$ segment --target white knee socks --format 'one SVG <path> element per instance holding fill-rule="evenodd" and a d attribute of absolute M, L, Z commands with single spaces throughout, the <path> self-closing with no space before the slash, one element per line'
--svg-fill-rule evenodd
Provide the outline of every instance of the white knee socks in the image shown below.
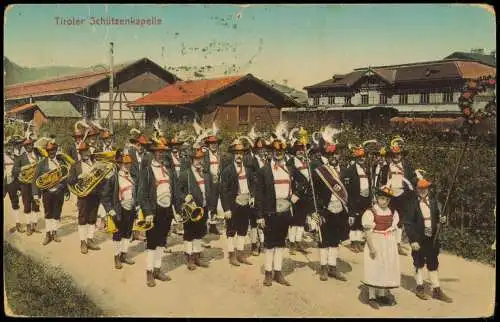
<path fill-rule="evenodd" d="M 153 250 L 147 249 L 147 264 L 146 268 L 148 271 L 152 271 L 154 266 L 155 258 L 155 252 L 157 251 Z"/>
<path fill-rule="evenodd" d="M 235 247 L 234 244 L 234 238 L 236 237 L 227 237 L 227 250 L 229 253 L 234 252 Z"/>
<path fill-rule="evenodd" d="M 88 231 L 87 232 L 88 225 L 78 225 L 78 230 L 79 236 L 81 241 L 85 241 L 87 239 Z"/>
<path fill-rule="evenodd" d="M 276 248 L 274 249 L 273 266 L 275 267 L 273 267 L 275 271 L 281 271 L 282 265 L 282 256 L 283 248 Z"/>
<path fill-rule="evenodd" d="M 88 224 L 87 227 L 88 231 L 87 238 L 89 239 L 93 239 L 94 237 L 95 230 L 96 228 L 95 224 Z"/>
<path fill-rule="evenodd" d="M 418 268 L 416 271 L 415 278 L 417 286 L 418 285 L 423 285 L 423 268 Z"/>
<path fill-rule="evenodd" d="M 351 230 L 349 233 L 349 239 L 351 242 L 354 241 L 363 241 L 363 232 L 359 230 Z"/>
<path fill-rule="evenodd" d="M 120 255 L 121 249 L 121 241 L 113 241 L 114 255 Z"/>
<path fill-rule="evenodd" d="M 253 244 L 257 243 L 257 228 L 251 228 L 250 231 L 250 235 L 251 243 Z"/>
<path fill-rule="evenodd" d="M 185 248 L 185 252 L 189 255 L 191 255 L 193 252 L 193 242 L 191 241 L 186 241 L 184 242 Z"/>
<path fill-rule="evenodd" d="M 163 251 L 163 247 L 157 246 L 155 252 L 155 257 L 154 268 L 161 268 L 162 260 Z"/>
<path fill-rule="evenodd" d="M 336 266 L 338 254 L 338 248 L 334 247 L 329 247 L 328 250 L 328 265 L 335 266 Z"/>
<path fill-rule="evenodd" d="M 294 241 L 295 243 L 296 232 L 296 228 L 298 227 L 294 226 L 290 226 L 292 227 L 289 227 L 288 232 L 288 237 L 289 241 L 293 243 Z"/>
<path fill-rule="evenodd" d="M 328 261 L 328 248 L 321 248 L 319 249 L 320 253 L 320 265 L 322 266 L 327 265 Z"/>
<path fill-rule="evenodd" d="M 368 287 L 369 299 L 375 299 L 376 297 L 376 288 L 368 286 L 370 287 Z"/>
<path fill-rule="evenodd" d="M 433 271 L 429 271 L 429 276 L 431 283 L 432 288 L 436 288 L 439 287 L 439 283 L 438 272 L 437 270 Z"/>
<path fill-rule="evenodd" d="M 121 241 L 121 252 L 123 253 L 127 253 L 128 251 L 129 246 L 130 244 L 130 240 L 125 238 L 122 238 Z"/>
<path fill-rule="evenodd" d="M 268 271 L 272 271 L 273 269 L 273 264 L 274 250 L 276 249 L 266 249 L 264 250 L 265 258 L 265 270 Z"/>
<path fill-rule="evenodd" d="M 300 226 L 297 226 L 296 229 L 295 241 L 297 242 L 301 242 L 302 240 L 303 235 L 304 231 L 304 227 Z"/>
<path fill-rule="evenodd" d="M 257 229 L 258 238 L 263 244 L 264 242 L 264 234 L 262 229 Z"/>
<path fill-rule="evenodd" d="M 201 247 L 202 242 L 201 239 L 196 239 L 194 240 L 193 241 L 193 252 L 196 253 L 201 253 L 202 250 Z"/>
<path fill-rule="evenodd" d="M 237 236 L 236 239 L 236 248 L 238 251 L 242 251 L 244 250 L 245 236 Z"/>

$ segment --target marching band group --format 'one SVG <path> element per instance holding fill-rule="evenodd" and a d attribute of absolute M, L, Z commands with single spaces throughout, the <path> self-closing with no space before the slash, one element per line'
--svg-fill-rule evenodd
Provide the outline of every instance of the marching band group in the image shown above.
<path fill-rule="evenodd" d="M 62 240 L 57 234 L 60 225 L 62 208 L 72 192 L 77 196 L 78 226 L 81 254 L 100 249 L 94 238 L 101 207 L 106 216 L 108 231 L 112 233 L 115 269 L 122 269 L 122 264 L 133 265 L 134 261 L 127 254 L 136 232 L 145 232 L 146 252 L 146 285 L 152 287 L 159 281 L 172 280 L 162 268 L 162 259 L 171 227 L 182 222 L 186 264 L 189 270 L 210 266 L 202 257 L 202 240 L 207 234 L 220 234 L 217 228 L 217 213 L 223 214 L 229 264 L 235 266 L 252 265 L 248 255 L 258 256 L 264 251 L 265 286 L 271 286 L 273 282 L 289 286 L 281 270 L 286 247 L 292 257 L 297 252 L 309 253 L 303 239 L 305 231 L 317 233 L 320 263 L 319 280 L 326 281 L 331 277 L 344 282 L 348 279 L 337 267 L 340 244 L 350 239 L 348 247 L 352 252 L 364 252 L 364 284 L 368 287 L 369 305 L 376 309 L 381 305 L 392 305 L 395 301 L 386 290 L 400 286 L 399 255 L 406 255 L 401 245 L 403 227 L 411 247 L 416 283 L 416 295 L 425 301 L 429 298 L 423 286 L 423 268 L 427 267 L 432 287 L 432 297 L 447 302 L 453 302 L 440 288 L 437 271 L 439 250 L 438 225 L 446 223 L 435 196 L 430 192 L 431 182 L 424 177 L 425 171 L 415 170 L 407 159 L 403 140 L 398 136 L 387 145 L 372 139 L 355 146 L 341 146 L 335 138 L 340 132 L 329 126 L 313 134 L 311 144 L 305 129 L 288 130 L 282 121 L 270 135 L 257 134 L 254 129 L 247 135 L 236 138 L 229 146 L 230 159 L 224 161 L 220 149 L 221 140 L 215 127 L 205 129 L 194 122 L 195 137 L 181 131 L 168 141 L 156 121 L 154 133 L 149 139 L 137 129 L 132 129 L 128 146 L 119 148 L 113 145 L 113 133 L 95 124 L 80 121 L 75 124 L 74 142 L 64 154 L 53 138 L 36 138 L 28 131 L 24 137 L 12 136 L 5 142 L 4 165 L 4 196 L 9 195 L 18 232 L 25 232 L 20 214 L 19 194 L 22 198 L 27 234 L 41 233 L 38 227 L 41 200 L 43 204 L 45 227 L 44 245 Z M 351 161 L 344 165 L 341 159 L 344 150 L 349 152 Z M 251 244 L 251 254 L 245 253 L 245 241 L 248 234 Z"/>

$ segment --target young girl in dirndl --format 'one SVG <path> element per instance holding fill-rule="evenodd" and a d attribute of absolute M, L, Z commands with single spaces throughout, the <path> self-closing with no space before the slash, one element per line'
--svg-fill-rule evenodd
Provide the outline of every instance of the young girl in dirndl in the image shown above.
<path fill-rule="evenodd" d="M 388 295 L 388 290 L 392 288 L 396 288 L 400 286 L 400 267 L 396 235 L 396 231 L 398 227 L 399 217 L 397 211 L 391 210 L 388 205 L 393 192 L 386 185 L 377 191 L 376 202 L 372 207 L 365 211 L 362 218 L 362 225 L 366 233 L 367 241 L 364 250 L 364 273 L 363 284 L 368 285 L 369 297 L 368 304 L 377 310 L 380 304 L 385 304 L 390 305 L 394 304 L 392 300 Z"/>

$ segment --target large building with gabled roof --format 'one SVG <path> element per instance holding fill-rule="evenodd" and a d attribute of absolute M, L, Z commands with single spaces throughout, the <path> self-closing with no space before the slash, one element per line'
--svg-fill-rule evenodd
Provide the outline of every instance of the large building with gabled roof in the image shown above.
<path fill-rule="evenodd" d="M 71 103 L 80 115 L 88 119 L 104 119 L 108 117 L 110 103 L 109 90 L 110 71 L 103 67 L 99 70 L 84 72 L 45 80 L 14 84 L 5 88 L 5 106 L 7 111 L 13 109 L 20 112 L 15 114 L 20 118 L 26 119 L 26 113 L 32 113 L 32 109 L 18 109 L 23 105 L 35 103 L 39 101 L 63 101 Z M 141 59 L 115 66 L 113 70 L 114 77 L 113 118 L 116 122 L 123 122 L 144 124 L 144 112 L 140 109 L 131 110 L 127 107 L 128 103 L 175 82 L 178 78 L 148 58 Z"/>

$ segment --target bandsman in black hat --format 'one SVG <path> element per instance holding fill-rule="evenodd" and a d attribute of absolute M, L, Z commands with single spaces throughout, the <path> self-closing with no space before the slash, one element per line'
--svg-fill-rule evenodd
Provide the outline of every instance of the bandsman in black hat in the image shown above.
<path fill-rule="evenodd" d="M 19 212 L 20 212 L 19 197 L 18 190 L 19 192 L 19 183 L 17 178 L 13 173 L 16 157 L 13 152 L 14 146 L 14 140 L 11 136 L 4 140 L 5 151 L 4 152 L 4 198 L 8 194 L 11 204 L 12 208 L 12 212 L 15 219 L 16 225 L 15 229 L 20 233 L 24 232 Z"/>
<path fill-rule="evenodd" d="M 165 154 L 169 149 L 167 140 L 155 134 L 152 138 L 152 143 L 149 148 L 152 153 L 152 157 L 143 163 L 139 177 L 139 203 L 147 223 L 153 225 L 152 229 L 146 231 L 147 264 L 146 269 L 147 284 L 150 288 L 155 286 L 155 279 L 162 281 L 168 281 L 172 279 L 169 276 L 161 271 L 162 256 L 167 245 L 167 238 L 174 215 L 174 206 L 178 211 L 177 183 L 177 179 L 172 170 L 165 163 Z"/>
<path fill-rule="evenodd" d="M 306 224 L 306 216 L 314 211 L 313 207 L 312 192 L 310 181 L 310 176 L 308 164 L 306 162 L 306 155 L 309 144 L 305 144 L 301 140 L 294 137 L 294 133 L 299 133 L 299 129 L 295 128 L 290 131 L 289 137 L 291 145 L 289 151 L 292 157 L 288 160 L 288 165 L 292 170 L 293 181 L 296 181 L 298 201 L 293 204 L 293 215 L 291 219 L 288 235 L 288 239 L 290 243 L 290 254 L 294 255 L 296 250 L 306 255 L 308 252 L 303 242 L 304 229 Z"/>
<path fill-rule="evenodd" d="M 116 161 L 119 167 L 119 171 L 116 171 L 111 178 L 106 181 L 102 198 L 102 202 L 108 215 L 112 217 L 118 230 L 114 232 L 112 237 L 114 249 L 114 264 L 116 269 L 121 269 L 123 263 L 130 265 L 136 264 L 128 255 L 129 247 L 131 240 L 134 222 L 137 215 L 138 199 L 138 182 L 137 177 L 132 176 L 131 169 L 133 161 L 130 155 L 125 152 L 116 154 Z"/>
<path fill-rule="evenodd" d="M 340 153 L 342 146 L 333 140 L 333 136 L 335 132 L 330 126 L 321 131 L 323 140 L 321 146 L 323 156 L 327 157 L 328 163 L 323 165 L 319 165 L 313 172 L 313 182 L 317 199 L 318 213 L 313 213 L 309 221 L 314 231 L 319 231 L 321 237 L 319 245 L 320 259 L 320 281 L 326 281 L 331 277 L 343 281 L 347 280 L 344 274 L 337 269 L 337 263 L 339 252 L 339 244 L 348 238 L 349 229 L 348 222 L 348 194 L 342 178 L 342 172 L 339 165 Z"/>
<path fill-rule="evenodd" d="M 415 268 L 416 290 L 416 294 L 420 299 L 425 300 L 430 299 L 426 293 L 423 282 L 423 272 L 425 265 L 427 268 L 432 288 L 432 297 L 439 300 L 449 303 L 453 302 L 451 298 L 444 294 L 439 284 L 438 271 L 439 263 L 438 258 L 440 245 L 438 239 L 434 242 L 436 235 L 438 223 L 442 224 L 446 223 L 446 217 L 441 215 L 437 200 L 435 196 L 430 190 L 432 182 L 424 178 L 425 171 L 418 169 L 416 175 L 418 179 L 416 188 L 417 192 L 417 196 L 409 208 L 408 213 L 403 220 L 405 228 L 412 250 L 413 264 Z"/>
<path fill-rule="evenodd" d="M 298 201 L 296 193 L 296 188 L 292 179 L 291 169 L 287 167 L 284 161 L 284 155 L 286 148 L 286 136 L 282 135 L 282 129 L 287 126 L 280 122 L 276 127 L 274 139 L 271 145 L 273 150 L 271 162 L 267 164 L 257 171 L 255 189 L 255 205 L 257 212 L 257 224 L 264 228 L 265 268 L 265 275 L 264 286 L 271 286 L 274 272 L 274 280 L 281 284 L 289 286 L 290 284 L 284 277 L 282 270 L 282 265 L 284 250 L 286 246 L 286 239 L 291 218 L 292 204 Z"/>
<path fill-rule="evenodd" d="M 388 185 L 394 193 L 394 196 L 391 200 L 391 208 L 397 210 L 401 217 L 403 219 L 407 212 L 407 208 L 415 197 L 414 187 L 416 183 L 416 178 L 414 169 L 410 162 L 403 156 L 407 154 L 407 151 L 404 147 L 404 142 L 402 138 L 397 136 L 390 142 L 390 149 L 388 152 L 390 160 L 388 165 L 382 168 L 381 173 L 381 185 Z M 407 255 L 401 246 L 402 240 L 402 221 L 399 221 L 397 233 L 398 251 L 400 255 Z"/>
<path fill-rule="evenodd" d="M 255 132 L 255 128 L 252 128 L 248 135 L 247 140 L 251 143 L 251 148 L 244 157 L 244 163 L 246 167 L 250 167 L 252 172 L 252 181 L 255 182 L 257 171 L 265 166 L 269 161 L 270 148 L 268 143 L 265 140 L 262 135 Z M 263 247 L 264 237 L 263 231 L 257 226 L 257 215 L 254 203 L 254 198 L 251 198 L 250 203 L 252 211 L 249 219 L 250 223 L 250 237 L 252 256 L 258 256 Z"/>
<path fill-rule="evenodd" d="M 83 254 L 87 254 L 89 250 L 100 250 L 100 248 L 94 240 L 98 212 L 98 208 L 100 204 L 103 190 L 103 180 L 96 186 L 85 197 L 77 197 L 78 221 L 78 231 L 80 239 L 80 252 Z M 91 172 L 92 168 L 95 164 L 90 157 L 89 145 L 81 140 L 76 152 L 80 155 L 80 160 L 75 163 L 71 168 L 68 180 L 68 185 L 75 185 L 80 179 L 85 177 Z"/>
<path fill-rule="evenodd" d="M 179 204 L 188 209 L 193 209 L 200 208 L 204 211 L 197 210 L 192 212 L 193 217 L 186 221 L 183 228 L 184 232 L 183 238 L 184 242 L 187 267 L 191 271 L 196 269 L 196 267 L 208 267 L 209 265 L 201 259 L 202 247 L 202 238 L 206 235 L 207 231 L 206 227 L 209 211 L 216 211 L 216 205 L 211 197 L 210 193 L 213 188 L 212 177 L 210 173 L 204 171 L 203 165 L 205 157 L 205 153 L 202 147 L 198 145 L 194 147 L 194 153 L 192 153 L 192 161 L 190 166 L 180 172 L 179 181 Z"/>
<path fill-rule="evenodd" d="M 234 266 L 240 266 L 240 263 L 249 265 L 253 265 L 247 259 L 244 253 L 244 249 L 245 239 L 248 231 L 249 221 L 253 213 L 250 202 L 253 197 L 253 181 L 252 168 L 245 165 L 243 161 L 244 154 L 248 149 L 239 138 L 230 145 L 229 150 L 234 156 L 234 161 L 225 167 L 221 176 L 221 199 L 226 221 L 226 231 L 229 263 Z"/>
<path fill-rule="evenodd" d="M 34 177 L 30 179 L 24 177 L 22 171 L 23 167 L 34 166 L 38 163 L 41 157 L 39 150 L 34 148 L 34 140 L 37 138 L 28 129 L 23 145 L 22 154 L 15 159 L 14 167 L 12 172 L 14 177 L 18 178 L 26 220 L 27 235 L 32 235 L 34 232 L 41 233 L 37 228 L 40 214 L 40 202 L 37 195 L 33 196 Z"/>
<path fill-rule="evenodd" d="M 361 224 L 361 217 L 366 210 L 371 206 L 372 200 L 371 192 L 370 171 L 367 159 L 367 153 L 364 142 L 362 145 L 356 146 L 350 146 L 351 157 L 354 159 L 354 163 L 347 167 L 343 176 L 345 184 L 349 197 L 348 207 L 349 209 L 349 217 L 350 231 L 349 235 L 350 243 L 349 247 L 352 251 L 357 253 L 363 250 L 364 237 L 363 234 L 363 228 Z"/>
<path fill-rule="evenodd" d="M 36 185 L 33 186 L 33 194 L 41 198 L 43 203 L 46 233 L 43 245 L 48 245 L 51 241 L 60 242 L 62 241 L 57 235 L 57 231 L 60 225 L 61 214 L 64 201 L 69 199 L 70 195 L 67 185 L 67 175 L 53 185 L 40 188 Z M 37 170 L 37 178 L 45 174 L 58 168 L 62 169 L 66 166 L 67 168 L 69 161 L 64 156 L 58 153 L 59 146 L 56 142 L 54 138 L 42 138 L 40 139 L 48 142 L 45 146 L 48 156 L 43 159 L 38 165 Z"/>

